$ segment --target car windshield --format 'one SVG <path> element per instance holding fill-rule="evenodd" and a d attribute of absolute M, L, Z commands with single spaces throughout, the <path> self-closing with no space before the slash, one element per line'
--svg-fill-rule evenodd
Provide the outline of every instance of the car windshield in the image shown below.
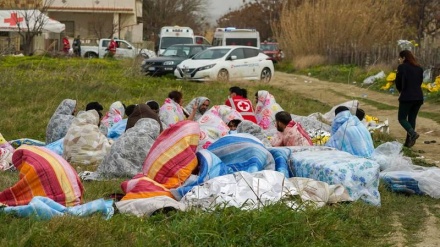
<path fill-rule="evenodd" d="M 187 58 L 190 53 L 190 47 L 184 46 L 171 46 L 167 48 L 162 55 L 163 56 L 172 56 L 183 57 Z"/>
<path fill-rule="evenodd" d="M 160 49 L 165 49 L 172 45 L 177 44 L 193 44 L 194 42 L 193 38 L 189 37 L 163 37 L 161 40 L 161 45 Z"/>
<path fill-rule="evenodd" d="M 225 49 L 210 49 L 204 50 L 204 51 L 199 53 L 193 57 L 193 60 L 209 60 L 218 59 L 223 57 L 232 49 L 228 48 L 223 48 Z"/>
<path fill-rule="evenodd" d="M 278 49 L 277 44 L 266 44 L 262 43 L 260 46 L 261 50 L 266 51 L 277 51 Z"/>

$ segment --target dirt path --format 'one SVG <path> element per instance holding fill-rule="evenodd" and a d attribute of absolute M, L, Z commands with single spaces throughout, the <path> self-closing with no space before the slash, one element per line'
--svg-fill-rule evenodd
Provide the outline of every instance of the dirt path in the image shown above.
<path fill-rule="evenodd" d="M 398 107 L 397 95 L 377 92 L 366 88 L 362 88 L 353 84 L 336 83 L 324 81 L 315 78 L 304 76 L 277 72 L 274 79 L 269 84 L 279 86 L 308 98 L 312 98 L 329 105 L 332 106 L 360 97 L 383 104 Z M 432 120 L 418 116 L 416 129 L 420 136 L 416 144 L 412 149 L 418 153 L 422 159 L 426 159 L 426 162 L 440 166 L 440 125 Z M 365 102 L 360 99 L 360 106 L 368 114 L 379 118 L 380 121 L 388 119 L 390 128 L 390 134 L 403 144 L 406 134 L 404 130 L 397 121 L 397 110 L 380 110 L 376 107 Z M 425 103 L 420 110 L 424 112 L 439 113 L 438 106 Z M 437 143 L 425 144 L 423 141 L 434 141 Z"/>

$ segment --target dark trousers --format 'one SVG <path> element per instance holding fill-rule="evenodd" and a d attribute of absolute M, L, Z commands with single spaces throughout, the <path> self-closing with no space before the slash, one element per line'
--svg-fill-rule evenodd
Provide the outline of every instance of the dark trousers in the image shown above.
<path fill-rule="evenodd" d="M 408 134 L 410 134 L 414 133 L 416 125 L 416 119 L 421 106 L 423 103 L 422 99 L 421 101 L 400 101 L 399 103 L 398 116 L 398 120 L 402 127 L 406 130 Z"/>

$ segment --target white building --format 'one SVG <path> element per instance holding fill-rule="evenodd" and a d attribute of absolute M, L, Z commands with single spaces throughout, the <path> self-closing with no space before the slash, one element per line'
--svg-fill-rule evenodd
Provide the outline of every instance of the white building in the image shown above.
<path fill-rule="evenodd" d="M 142 0 L 54 0 L 48 9 L 48 15 L 53 19 L 65 24 L 65 34 L 73 39 L 79 34 L 84 43 L 92 43 L 101 38 L 105 38 L 116 37 L 127 40 L 134 44 L 141 44 L 143 39 L 142 6 Z"/>

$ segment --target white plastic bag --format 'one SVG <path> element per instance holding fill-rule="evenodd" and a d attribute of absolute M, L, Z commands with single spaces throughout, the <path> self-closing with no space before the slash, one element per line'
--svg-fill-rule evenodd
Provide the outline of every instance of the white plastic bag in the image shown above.
<path fill-rule="evenodd" d="M 385 78 L 386 75 L 385 75 L 384 71 L 382 71 L 377 74 L 372 76 L 367 77 L 363 82 L 365 84 L 373 84 L 376 80 L 380 79 Z"/>

